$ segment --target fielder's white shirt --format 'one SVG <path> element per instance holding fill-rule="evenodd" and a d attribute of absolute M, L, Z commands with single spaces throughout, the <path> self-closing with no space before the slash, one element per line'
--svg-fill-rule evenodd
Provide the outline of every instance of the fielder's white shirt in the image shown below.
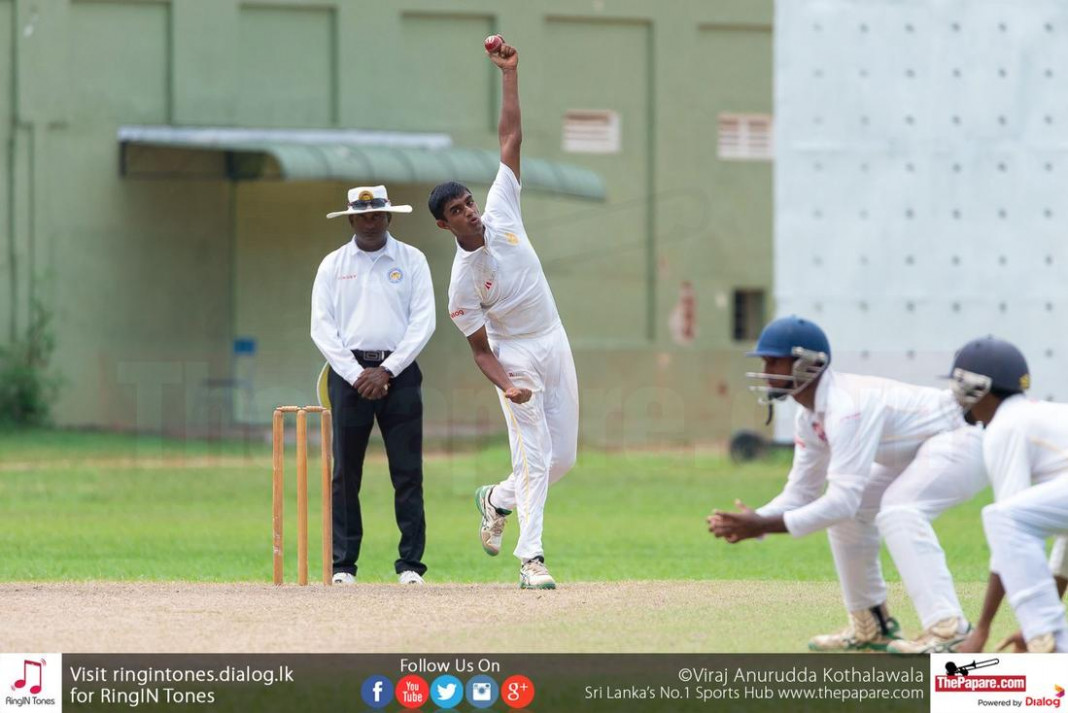
<path fill-rule="evenodd" d="M 983 449 L 985 462 L 996 501 L 1002 501 L 1030 487 L 1068 474 L 1068 404 L 1034 401 L 1021 394 L 1010 397 L 1002 402 L 990 424 L 985 428 Z"/>
<path fill-rule="evenodd" d="M 312 290 L 311 337 L 334 371 L 349 383 L 354 383 L 363 369 L 352 355 L 352 350 L 388 350 L 394 353 L 381 364 L 396 375 L 409 366 L 426 345 L 435 328 L 435 305 L 430 271 L 424 254 L 416 248 L 399 241 L 387 234 L 386 245 L 372 254 L 359 249 L 354 238 L 325 257 L 319 267 Z"/>
<path fill-rule="evenodd" d="M 466 337 L 485 326 L 490 339 L 540 336 L 551 331 L 561 323 L 555 302 L 538 257 L 527 238 L 520 211 L 520 185 L 511 169 L 502 163 L 484 206 L 485 245 L 469 253 L 457 244 L 449 288 L 449 310 L 451 319 Z"/>
<path fill-rule="evenodd" d="M 840 373 L 827 369 L 817 386 L 814 409 L 798 408 L 795 424 L 795 447 L 793 465 L 782 493 L 756 512 L 765 516 L 783 515 L 787 530 L 796 537 L 823 529 L 855 516 L 875 462 L 899 470 L 910 461 L 924 441 L 940 433 L 960 427 L 964 422 L 960 408 L 950 391 L 912 385 L 883 378 Z"/>

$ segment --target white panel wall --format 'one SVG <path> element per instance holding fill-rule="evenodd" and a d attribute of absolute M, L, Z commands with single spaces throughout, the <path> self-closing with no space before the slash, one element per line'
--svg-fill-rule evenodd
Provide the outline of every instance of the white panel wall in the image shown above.
<path fill-rule="evenodd" d="M 808 316 L 829 332 L 837 368 L 934 385 L 948 370 L 955 349 L 973 337 L 992 334 L 1014 341 L 1030 360 L 1035 397 L 1068 401 L 1068 0 L 896 0 L 778 0 L 776 16 L 776 180 L 775 281 L 777 313 Z"/>

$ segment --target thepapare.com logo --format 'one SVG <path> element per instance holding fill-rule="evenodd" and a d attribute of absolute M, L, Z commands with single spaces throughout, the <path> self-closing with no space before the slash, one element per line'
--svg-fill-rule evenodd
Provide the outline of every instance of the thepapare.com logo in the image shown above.
<path fill-rule="evenodd" d="M 978 660 L 960 664 L 949 660 L 945 665 L 946 675 L 935 676 L 935 692 L 998 693 L 1025 693 L 1027 689 L 1026 676 L 1020 675 L 976 675 L 973 671 L 995 667 L 1001 662 L 996 658 Z"/>

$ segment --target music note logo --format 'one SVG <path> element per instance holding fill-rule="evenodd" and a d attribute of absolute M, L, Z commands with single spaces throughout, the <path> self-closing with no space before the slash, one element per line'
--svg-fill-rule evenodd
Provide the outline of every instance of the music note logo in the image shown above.
<path fill-rule="evenodd" d="M 11 688 L 12 691 L 26 687 L 29 678 L 28 671 L 31 667 L 36 667 L 37 679 L 37 684 L 29 686 L 29 694 L 36 695 L 42 691 L 43 684 L 42 677 L 42 672 L 43 666 L 47 664 L 43 658 L 39 661 L 24 660 L 23 678 L 15 681 Z"/>
<path fill-rule="evenodd" d="M 981 661 L 974 660 L 970 663 L 959 666 L 950 660 L 944 665 L 948 676 L 953 676 L 957 675 L 964 676 L 968 676 L 970 671 L 981 668 L 993 667 L 999 663 L 999 659 L 994 658 Z"/>

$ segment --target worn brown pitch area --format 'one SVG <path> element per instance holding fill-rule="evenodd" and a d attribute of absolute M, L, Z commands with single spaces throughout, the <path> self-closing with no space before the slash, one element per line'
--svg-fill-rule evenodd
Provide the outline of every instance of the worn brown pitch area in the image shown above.
<path fill-rule="evenodd" d="M 252 584 L 137 583 L 101 582 L 0 584 L 0 650 L 79 652 L 315 652 L 673 652 L 802 651 L 816 621 L 829 631 L 845 623 L 836 582 L 644 582 L 616 583 L 564 583 L 555 591 L 522 591 L 512 584 L 429 584 L 423 587 L 380 584 L 340 587 Z"/>

